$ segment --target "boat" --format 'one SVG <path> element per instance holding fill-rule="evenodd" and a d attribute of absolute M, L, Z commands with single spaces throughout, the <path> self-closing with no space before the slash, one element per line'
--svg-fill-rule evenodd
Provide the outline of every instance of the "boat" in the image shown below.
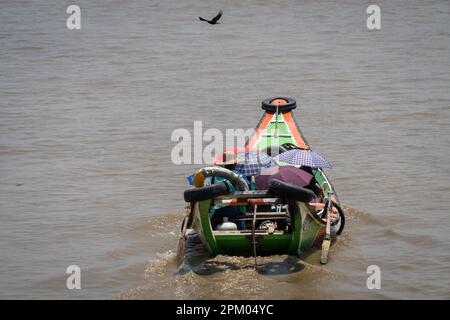
<path fill-rule="evenodd" d="M 194 179 L 201 178 L 195 188 L 187 189 L 184 194 L 185 201 L 189 202 L 181 228 L 181 242 L 186 239 L 187 230 L 193 229 L 208 252 L 213 256 L 220 255 L 243 256 L 252 257 L 283 254 L 298 256 L 313 249 L 322 247 L 321 262 L 327 263 L 331 240 L 337 238 L 343 230 L 345 219 L 339 200 L 333 186 L 328 179 L 323 169 L 319 168 L 312 169 L 312 173 L 324 196 L 320 200 L 323 205 L 318 208 L 310 205 L 312 191 L 277 180 L 272 180 L 267 190 L 248 190 L 239 174 L 223 168 L 207 167 L 197 171 Z M 293 116 L 293 111 L 297 106 L 295 99 L 284 97 L 275 97 L 262 101 L 264 113 L 253 134 L 247 141 L 245 146 L 246 150 L 263 151 L 273 156 L 274 150 L 285 151 L 282 146 L 307 150 L 311 150 Z M 226 218 L 218 225 L 212 221 L 212 216 L 220 216 L 220 211 L 234 206 L 240 208 L 239 214 L 231 218 Z M 234 186 L 235 191 L 231 192 L 223 182 L 204 187 L 203 182 L 204 177 L 216 175 L 229 180 Z M 336 220 L 331 222 L 330 213 L 332 208 L 337 208 L 339 214 Z"/>

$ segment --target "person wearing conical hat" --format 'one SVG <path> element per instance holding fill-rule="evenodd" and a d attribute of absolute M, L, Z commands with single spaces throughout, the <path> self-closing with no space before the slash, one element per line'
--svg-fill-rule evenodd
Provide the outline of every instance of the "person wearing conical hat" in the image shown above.
<path fill-rule="evenodd" d="M 223 167 L 229 170 L 230 170 L 234 171 L 238 162 L 242 160 L 241 159 L 237 157 L 236 153 L 232 151 L 224 151 L 222 154 L 221 160 L 216 162 L 215 165 Z"/>
<path fill-rule="evenodd" d="M 212 206 L 211 210 L 213 213 L 211 221 L 213 228 L 214 228 L 221 222 L 223 217 L 232 218 L 238 215 L 247 213 L 246 212 L 245 206 L 227 206 L 229 207 Z M 238 158 L 234 151 L 224 151 L 221 156 L 220 160 L 215 162 L 214 165 L 222 167 L 231 171 L 235 171 L 237 165 L 242 159 Z M 237 191 L 231 182 L 224 178 L 220 177 L 207 177 L 204 182 L 205 185 L 211 185 L 220 182 L 225 182 L 232 194 Z M 245 225 L 243 221 L 240 221 L 238 225 L 238 229 L 243 229 Z M 247 179 L 244 176 L 244 180 L 248 183 Z"/>

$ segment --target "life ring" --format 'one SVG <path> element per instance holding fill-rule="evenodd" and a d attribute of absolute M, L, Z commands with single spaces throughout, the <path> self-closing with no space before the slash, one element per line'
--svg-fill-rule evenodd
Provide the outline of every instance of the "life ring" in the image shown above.
<path fill-rule="evenodd" d="M 332 200 L 333 208 L 334 206 L 337 210 L 339 214 L 339 219 L 338 219 L 334 222 L 332 222 L 332 226 L 337 225 L 335 224 L 340 223 L 338 231 L 337 230 L 336 235 L 340 235 L 343 231 L 346 223 L 345 216 L 344 212 L 342 208 L 336 201 Z M 326 216 L 328 209 L 328 207 L 326 203 L 325 202 L 325 206 L 323 210 L 319 213 L 322 217 Z"/>
<path fill-rule="evenodd" d="M 273 98 L 269 98 L 262 101 L 262 109 L 268 111 L 272 112 L 276 112 L 278 108 L 279 113 L 280 112 L 287 112 L 292 110 L 296 108 L 297 107 L 296 102 L 294 99 L 287 97 L 271 97 Z"/>
<path fill-rule="evenodd" d="M 339 215 L 340 225 L 338 231 L 337 230 L 336 234 L 339 235 L 343 232 L 345 225 L 345 217 L 344 212 L 340 205 L 337 202 L 333 201 L 333 205 L 338 211 Z"/>
<path fill-rule="evenodd" d="M 230 193 L 227 186 L 225 182 L 221 182 L 214 185 L 197 188 L 189 189 L 184 191 L 184 200 L 187 202 L 194 202 L 212 199 L 216 197 L 221 195 L 225 195 Z"/>
<path fill-rule="evenodd" d="M 215 176 L 223 178 L 231 182 L 236 189 L 240 191 L 244 191 L 249 190 L 249 188 L 246 182 L 242 176 L 232 171 L 222 167 L 206 167 L 199 170 L 198 172 L 203 178 L 209 177 L 213 177 Z M 197 177 L 198 183 L 200 183 L 201 179 L 200 177 Z M 194 186 L 195 184 L 195 174 L 194 176 Z M 202 184 L 203 185 L 203 180 Z"/>

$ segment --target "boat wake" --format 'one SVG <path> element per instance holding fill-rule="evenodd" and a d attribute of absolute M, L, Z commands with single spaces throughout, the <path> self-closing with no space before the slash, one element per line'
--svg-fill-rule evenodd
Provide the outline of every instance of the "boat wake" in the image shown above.
<path fill-rule="evenodd" d="M 150 219 L 142 225 L 131 229 L 133 235 L 142 238 L 141 243 L 146 243 L 145 249 L 151 256 L 142 268 L 141 284 L 119 294 L 116 298 L 123 299 L 234 299 L 273 298 L 298 299 L 309 297 L 313 294 L 311 290 L 320 282 L 340 276 L 333 273 L 333 263 L 326 266 L 320 265 L 320 250 L 313 250 L 300 258 L 286 255 L 277 255 L 257 258 L 257 268 L 252 257 L 244 257 L 222 256 L 211 257 L 205 249 L 194 231 L 189 231 L 185 245 L 185 258 L 180 267 L 177 263 L 177 256 L 176 251 L 182 217 L 182 211 Z M 372 224 L 381 224 L 378 220 L 370 214 L 347 205 L 343 205 L 347 218 L 347 226 L 344 232 L 332 246 L 332 255 L 338 256 L 340 250 L 351 247 L 351 241 L 352 231 L 360 225 Z M 281 283 L 288 286 L 296 284 L 296 293 L 280 290 L 275 298 L 271 289 Z M 298 291 L 298 285 L 304 289 Z"/>

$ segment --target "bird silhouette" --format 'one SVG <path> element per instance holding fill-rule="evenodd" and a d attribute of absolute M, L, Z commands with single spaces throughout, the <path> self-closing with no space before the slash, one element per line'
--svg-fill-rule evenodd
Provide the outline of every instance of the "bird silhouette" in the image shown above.
<path fill-rule="evenodd" d="M 221 9 L 219 12 L 213 19 L 209 20 L 205 19 L 201 17 L 199 17 L 199 20 L 202 21 L 208 22 L 210 24 L 221 24 L 218 21 L 221 17 L 223 13 L 223 12 Z"/>

